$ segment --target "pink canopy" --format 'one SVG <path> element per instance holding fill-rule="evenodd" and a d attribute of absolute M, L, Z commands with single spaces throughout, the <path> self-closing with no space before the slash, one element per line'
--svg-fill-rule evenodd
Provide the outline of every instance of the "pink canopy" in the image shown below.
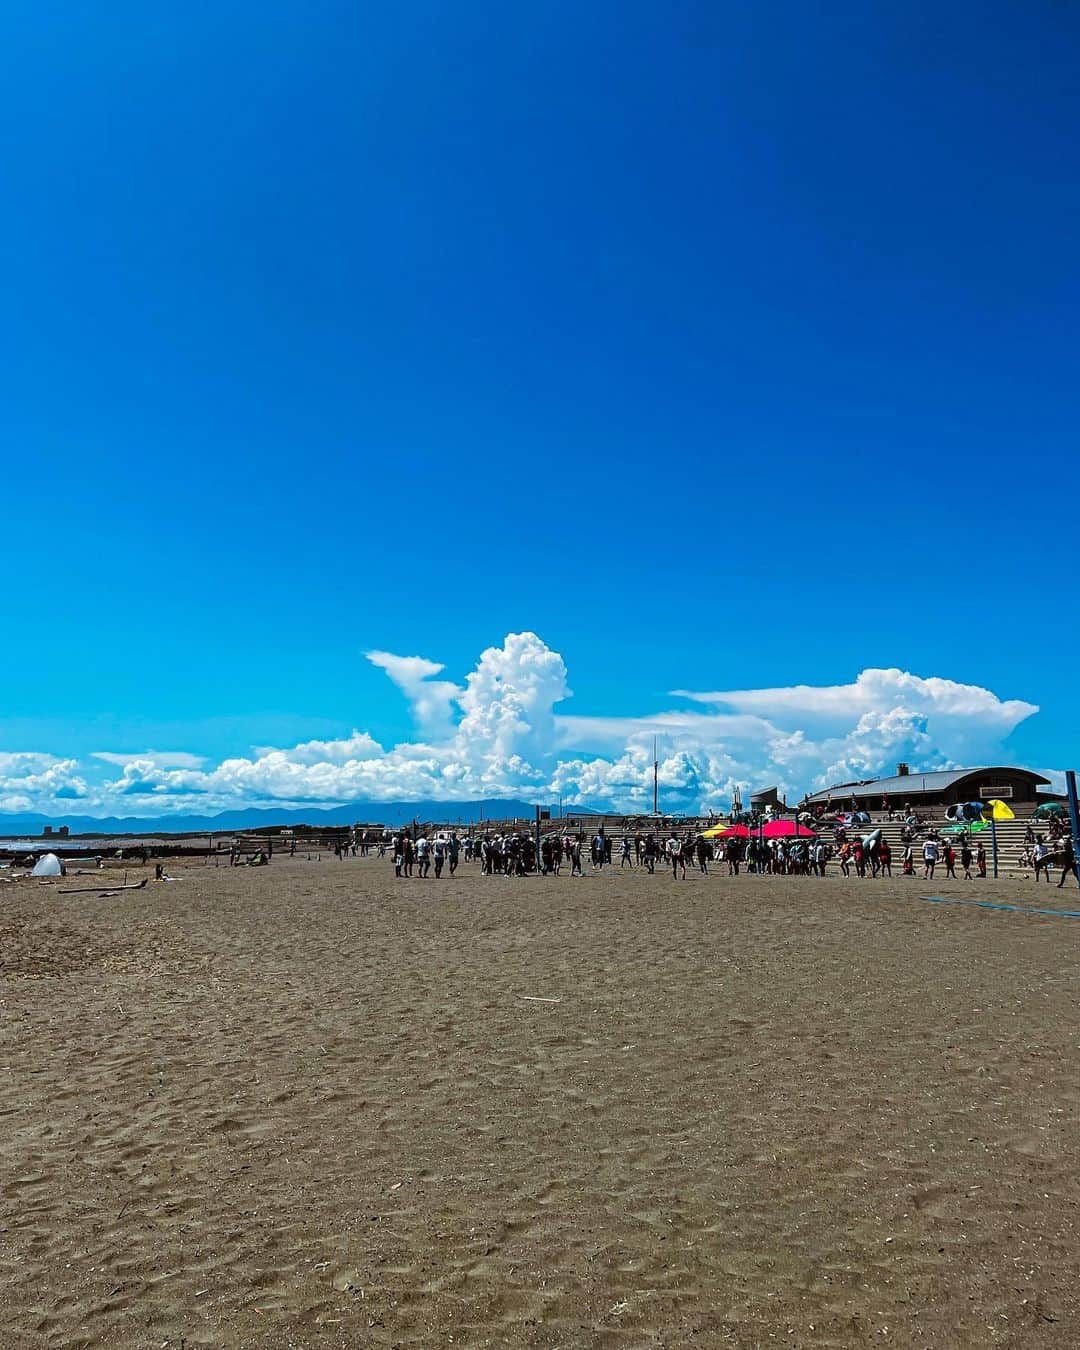
<path fill-rule="evenodd" d="M 786 819 L 776 819 L 765 824 L 762 831 L 763 836 L 768 839 L 793 836 L 797 834 L 801 837 L 816 837 L 816 832 L 805 825 L 799 824 L 792 820 Z"/>
<path fill-rule="evenodd" d="M 712 831 L 708 832 L 711 837 L 723 838 L 724 837 L 749 837 L 750 831 L 747 826 L 740 824 L 736 824 L 725 829 Z"/>

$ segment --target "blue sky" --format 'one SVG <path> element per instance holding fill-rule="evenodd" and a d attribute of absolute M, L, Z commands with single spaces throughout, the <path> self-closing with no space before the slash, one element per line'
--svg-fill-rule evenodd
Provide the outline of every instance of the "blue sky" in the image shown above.
<path fill-rule="evenodd" d="M 508 634 L 533 632 L 563 661 L 572 694 L 556 715 L 623 720 L 589 743 L 580 722 L 531 744 L 529 789 L 555 785 L 562 761 L 619 760 L 652 715 L 706 706 L 669 693 L 855 686 L 861 671 L 899 669 L 1039 706 L 1038 713 L 990 718 L 984 741 L 937 739 L 960 751 L 1060 769 L 1080 758 L 1072 696 L 1075 626 L 1043 643 L 1027 633 L 1065 607 L 1075 554 L 1078 312 L 1078 14 L 1066 5 L 704 5 L 75 5 L 9 8 L 3 19 L 5 127 L 3 428 L 11 654 L 0 677 L 0 754 L 31 756 L 0 768 L 0 804 L 45 806 L 62 778 L 91 810 L 110 808 L 126 756 L 147 765 L 132 802 L 233 801 L 204 782 L 163 780 L 175 755 L 199 757 L 201 768 L 317 740 L 349 764 L 428 741 L 415 701 L 363 652 L 427 657 L 457 687 Z M 899 751 L 927 756 L 924 694 L 876 692 L 873 715 L 909 714 L 911 739 L 784 764 L 765 730 L 760 755 L 730 749 L 731 727 L 693 727 L 668 747 L 681 791 L 716 796 L 734 772 L 813 778 Z M 514 773 L 478 732 L 469 753 L 493 772 L 444 778 L 448 790 L 514 786 Z M 836 740 L 791 705 L 780 735 Z M 718 747 L 708 775 L 673 763 L 699 741 Z M 443 740 L 468 712 L 450 694 Z M 375 768 L 354 783 L 409 786 Z M 379 753 L 347 748 L 353 730 L 370 735 Z"/>

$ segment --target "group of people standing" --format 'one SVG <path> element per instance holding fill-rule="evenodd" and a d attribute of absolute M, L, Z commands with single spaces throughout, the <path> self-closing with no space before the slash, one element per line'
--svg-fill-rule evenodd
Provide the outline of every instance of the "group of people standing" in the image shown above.
<path fill-rule="evenodd" d="M 969 837 L 965 834 L 961 837 L 959 856 L 955 845 L 950 841 L 942 841 L 932 835 L 924 839 L 921 846 L 924 879 L 933 878 L 939 862 L 944 865 L 946 877 L 957 879 L 956 865 L 959 859 L 964 879 L 973 880 L 972 866 L 976 866 L 978 876 L 984 879 L 987 875 L 987 858 L 981 839 L 973 850 Z M 909 842 L 905 845 L 904 870 L 905 875 L 915 875 L 915 843 Z"/>
<path fill-rule="evenodd" d="M 441 878 L 446 867 L 451 877 L 455 874 L 461 858 L 461 843 L 455 833 L 440 833 L 430 840 L 423 833 L 414 841 L 406 830 L 393 838 L 395 876 L 428 878 L 433 865 L 435 878 Z"/>

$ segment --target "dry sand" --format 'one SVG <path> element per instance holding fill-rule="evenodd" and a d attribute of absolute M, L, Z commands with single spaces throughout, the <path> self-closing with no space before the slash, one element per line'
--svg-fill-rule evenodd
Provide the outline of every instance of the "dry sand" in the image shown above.
<path fill-rule="evenodd" d="M 1023 882 L 944 883 L 625 875 L 518 880 L 480 878 L 469 865 L 455 881 L 394 881 L 389 861 L 322 859 L 256 869 L 177 868 L 184 880 L 106 899 L 56 893 L 67 882 L 0 886 L 0 1347 L 648 1346 L 1075 1346 L 1080 1344 L 1077 1003 L 1079 920 L 922 903 L 926 892 L 1080 909 L 1080 895 Z"/>

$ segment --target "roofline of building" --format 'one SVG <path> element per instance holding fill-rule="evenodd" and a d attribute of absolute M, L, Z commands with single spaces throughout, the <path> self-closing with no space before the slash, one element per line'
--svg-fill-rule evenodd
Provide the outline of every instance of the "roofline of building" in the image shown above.
<path fill-rule="evenodd" d="M 877 795 L 880 791 L 877 785 L 884 783 L 894 784 L 911 779 L 911 787 L 907 790 L 913 795 L 934 792 L 934 788 L 923 788 L 916 786 L 917 781 L 932 774 L 951 773 L 956 775 L 946 786 L 951 787 L 969 777 L 976 777 L 996 773 L 1022 773 L 1031 777 L 1037 785 L 1049 785 L 1051 780 L 1035 771 L 1014 765 L 989 765 L 957 770 L 930 770 L 923 773 L 914 771 L 906 775 L 889 775 L 873 779 L 852 781 L 833 785 L 816 793 L 808 794 L 803 800 L 809 802 L 850 793 L 854 790 L 862 790 L 855 795 Z"/>

